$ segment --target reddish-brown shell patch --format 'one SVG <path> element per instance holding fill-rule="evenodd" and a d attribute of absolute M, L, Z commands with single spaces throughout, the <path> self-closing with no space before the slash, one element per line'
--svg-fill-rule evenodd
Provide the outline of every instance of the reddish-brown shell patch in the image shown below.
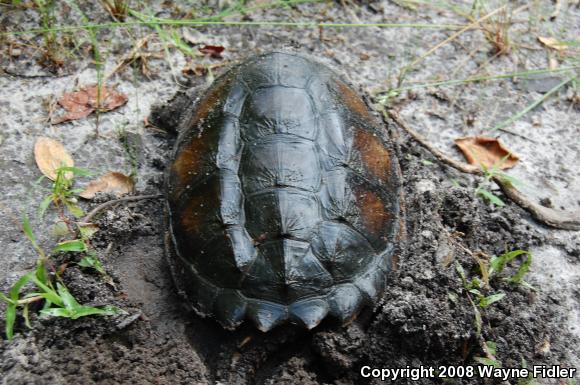
<path fill-rule="evenodd" d="M 209 90 L 203 99 L 198 103 L 194 114 L 191 118 L 188 125 L 187 129 L 197 128 L 199 124 L 207 118 L 212 111 L 212 110 L 221 105 L 221 103 L 218 103 L 227 93 L 231 79 L 230 77 L 223 77 L 220 81 L 216 82 Z"/>
<path fill-rule="evenodd" d="M 209 137 L 215 136 L 216 132 L 198 129 L 198 125 L 204 121 L 209 116 L 213 109 L 217 108 L 222 105 L 221 101 L 227 92 L 229 83 L 229 78 L 224 78 L 213 86 L 208 93 L 197 105 L 194 114 L 189 121 L 186 130 L 191 131 L 193 136 L 188 143 L 183 146 L 179 151 L 172 166 L 172 171 L 175 175 L 175 181 L 173 194 L 173 198 L 176 199 L 182 194 L 185 188 L 203 172 L 205 172 L 204 166 L 212 158 L 212 154 L 216 149 L 216 141 Z M 212 128 L 217 131 L 217 126 Z"/>
<path fill-rule="evenodd" d="M 356 194 L 357 205 L 360 210 L 360 215 L 363 223 L 370 233 L 380 238 L 384 232 L 388 228 L 388 224 L 391 219 L 391 214 L 387 211 L 385 203 L 378 194 L 368 190 L 364 191 L 358 190 Z"/>
<path fill-rule="evenodd" d="M 343 102 L 346 107 L 365 121 L 372 125 L 375 125 L 376 121 L 375 117 L 371 114 L 367 106 L 358 94 L 350 87 L 340 80 L 336 79 L 336 84 L 338 89 L 339 95 Z"/>
<path fill-rule="evenodd" d="M 178 154 L 172 166 L 172 171 L 175 175 L 175 182 L 173 194 L 173 198 L 176 199 L 181 195 L 194 178 L 203 172 L 204 164 L 204 157 L 207 157 L 212 145 L 205 137 L 200 136 L 191 140 Z"/>
<path fill-rule="evenodd" d="M 189 198 L 189 203 L 186 207 L 181 214 L 181 224 L 186 233 L 197 234 L 201 232 L 210 210 L 204 204 L 208 200 L 202 196 L 194 196 Z"/>
<path fill-rule="evenodd" d="M 354 147 L 359 151 L 362 161 L 371 174 L 383 183 L 387 183 L 391 173 L 391 156 L 389 150 L 386 148 L 378 137 L 370 132 L 363 129 L 356 128 L 354 135 Z"/>

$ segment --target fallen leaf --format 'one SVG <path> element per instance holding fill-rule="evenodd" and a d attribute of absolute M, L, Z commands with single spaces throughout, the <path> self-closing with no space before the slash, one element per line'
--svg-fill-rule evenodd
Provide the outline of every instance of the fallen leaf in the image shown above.
<path fill-rule="evenodd" d="M 45 176 L 54 181 L 57 175 L 56 170 L 62 166 L 71 167 L 75 166 L 72 158 L 61 143 L 53 139 L 45 137 L 41 137 L 37 139 L 34 148 L 34 154 L 37 166 Z M 65 177 L 69 179 L 73 177 L 72 172 L 66 172 Z"/>
<path fill-rule="evenodd" d="M 190 75 L 198 76 L 202 76 L 206 74 L 207 72 L 207 68 L 201 64 L 197 64 L 190 62 L 186 64 L 186 66 L 182 69 L 182 73 L 187 76 L 192 76 Z"/>
<path fill-rule="evenodd" d="M 127 101 L 127 96 L 109 88 L 105 87 L 101 87 L 101 94 L 98 96 L 98 86 L 90 86 L 82 88 L 78 91 L 66 93 L 58 100 L 58 104 L 65 108 L 66 113 L 55 119 L 52 123 L 57 124 L 67 121 L 80 119 L 86 117 L 96 110 L 103 112 L 109 111 L 124 105 Z"/>
<path fill-rule="evenodd" d="M 466 137 L 455 139 L 455 143 L 460 149 L 468 162 L 473 165 L 483 166 L 487 168 L 496 167 L 500 169 L 505 169 L 513 167 L 518 162 L 519 157 L 506 148 L 498 139 L 490 137 L 477 136 L 475 137 Z"/>
<path fill-rule="evenodd" d="M 80 197 L 87 199 L 93 199 L 97 192 L 112 193 L 118 197 L 132 192 L 134 188 L 134 182 L 132 178 L 121 173 L 117 172 L 109 172 L 88 184 L 84 191 L 79 194 Z"/>
<path fill-rule="evenodd" d="M 226 49 L 222 46 L 221 46 L 206 45 L 198 49 L 199 51 L 205 55 L 209 56 L 212 58 L 222 58 L 221 54 Z"/>
<path fill-rule="evenodd" d="M 547 47 L 553 49 L 557 51 L 564 51 L 567 49 L 567 45 L 554 38 L 550 37 L 539 37 L 541 36 L 537 37 L 538 41 Z"/>
<path fill-rule="evenodd" d="M 59 118 L 58 117 L 56 123 L 60 123 L 65 121 L 81 119 L 89 115 L 94 111 L 94 107 L 90 104 L 89 97 L 88 93 L 84 91 L 77 91 L 79 92 L 66 93 L 57 101 L 67 112 Z"/>

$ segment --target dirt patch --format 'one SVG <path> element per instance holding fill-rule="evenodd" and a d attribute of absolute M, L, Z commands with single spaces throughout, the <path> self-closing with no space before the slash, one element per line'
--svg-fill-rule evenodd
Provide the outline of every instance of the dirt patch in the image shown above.
<path fill-rule="evenodd" d="M 527 221 L 519 208 L 492 209 L 474 196 L 472 188 L 439 189 L 440 176 L 417 160 L 425 154 L 412 143 L 406 142 L 402 149 L 409 236 L 407 248 L 400 257 L 398 270 L 391 274 L 385 296 L 374 312 L 368 311 L 347 327 L 338 329 L 325 324 L 310 333 L 287 325 L 265 335 L 246 325 L 236 332 L 223 331 L 213 320 L 203 319 L 186 310 L 175 293 L 163 255 L 162 236 L 162 202 L 144 202 L 106 212 L 97 223 L 105 230 L 95 240 L 95 246 L 110 253 L 105 267 L 113 275 L 118 291 L 102 282 L 97 275 L 82 273 L 75 268 L 67 269 L 64 280 L 80 301 L 92 304 L 114 303 L 128 310 L 128 315 L 72 321 L 56 319 L 33 319 L 35 329 L 1 346 L 5 383 L 15 384 L 36 383 L 175 383 L 274 384 L 365 383 L 359 373 L 361 367 L 407 367 L 474 364 L 473 357 L 483 355 L 475 334 L 474 313 L 449 255 L 469 272 L 476 270 L 477 262 L 454 243 L 493 254 L 516 248 L 528 249 L 545 242 L 546 238 Z M 508 293 L 504 299 L 483 313 L 483 338 L 497 342 L 497 357 L 505 367 L 520 367 L 523 359 L 528 365 L 543 364 L 577 365 L 576 338 L 561 329 L 568 310 L 562 293 L 531 291 L 522 287 L 496 283 L 498 289 Z M 448 234 L 455 232 L 466 234 L 453 241 Z M 478 384 L 481 378 L 455 382 Z M 440 380 L 423 380 L 425 384 L 438 384 Z"/>

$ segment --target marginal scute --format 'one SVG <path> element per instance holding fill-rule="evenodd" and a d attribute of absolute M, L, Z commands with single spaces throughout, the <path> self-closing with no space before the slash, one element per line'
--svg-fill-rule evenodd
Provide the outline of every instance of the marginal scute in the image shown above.
<path fill-rule="evenodd" d="M 186 129 L 197 131 L 201 123 L 203 123 L 209 116 L 213 112 L 223 103 L 223 98 L 229 94 L 229 86 L 231 83 L 232 79 L 224 76 L 216 81 L 210 88 L 203 98 L 199 102 L 196 106 L 195 112 L 191 116 L 189 120 L 186 124 Z"/>
<path fill-rule="evenodd" d="M 198 249 L 203 257 L 199 258 L 193 258 L 193 263 L 198 273 L 204 277 L 210 282 L 218 287 L 227 288 L 240 288 L 241 283 L 245 276 L 244 271 L 239 268 L 236 252 L 233 249 L 232 239 L 222 230 L 216 234 L 214 238 L 204 244 L 199 245 Z"/>
<path fill-rule="evenodd" d="M 372 133 L 364 129 L 359 128 L 355 128 L 354 133 L 354 147 L 357 151 L 361 159 L 363 168 L 369 172 L 371 176 L 375 177 L 379 181 L 386 184 L 392 172 L 391 157 L 390 152 L 381 141 L 376 133 Z"/>
<path fill-rule="evenodd" d="M 359 290 L 355 285 L 349 284 L 343 284 L 334 288 L 329 296 L 328 302 L 329 306 L 329 312 L 334 318 L 339 319 L 342 323 L 346 323 L 352 320 L 358 313 L 363 303 L 361 294 Z"/>
<path fill-rule="evenodd" d="M 183 192 L 194 187 L 194 185 L 206 178 L 207 174 L 215 172 L 215 165 L 211 164 L 213 156 L 216 150 L 211 140 L 207 134 L 192 139 L 189 143 L 180 148 L 174 161 L 172 167 L 172 172 L 174 176 L 171 187 L 172 199 L 178 200 Z"/>
<path fill-rule="evenodd" d="M 385 273 L 379 268 L 373 268 L 372 270 L 363 275 L 356 279 L 354 283 L 357 287 L 364 295 L 368 302 L 372 303 L 376 301 L 381 293 L 384 291 L 385 281 Z"/>
<path fill-rule="evenodd" d="M 392 210 L 394 206 L 392 201 L 387 200 L 383 192 L 375 189 L 369 185 L 362 183 L 353 191 L 355 196 L 359 213 L 353 224 L 354 227 L 368 238 L 377 250 L 384 249 L 388 244 L 392 232 L 394 219 Z"/>
<path fill-rule="evenodd" d="M 261 301 L 251 300 L 247 307 L 247 315 L 250 320 L 253 321 L 259 330 L 266 332 L 285 321 L 288 317 L 288 312 L 286 306 L 266 301 Z"/>
<path fill-rule="evenodd" d="M 216 317 L 226 329 L 233 329 L 241 323 L 243 322 L 246 312 L 247 301 L 240 294 L 238 290 L 224 289 L 218 295 L 214 303 L 214 313 Z"/>
<path fill-rule="evenodd" d="M 187 281 L 183 282 L 183 286 L 189 298 L 196 298 L 196 306 L 193 307 L 200 315 L 205 316 L 213 314 L 213 306 L 218 292 L 218 288 L 199 276 L 192 266 L 189 266 L 189 271 L 184 271 L 187 275 Z"/>
<path fill-rule="evenodd" d="M 311 329 L 317 326 L 326 316 L 329 310 L 329 306 L 326 300 L 317 298 L 313 298 L 295 302 L 289 306 L 290 317 L 294 320 L 308 329 Z"/>
<path fill-rule="evenodd" d="M 348 108 L 351 112 L 371 125 L 374 126 L 376 125 L 376 121 L 375 117 L 371 114 L 367 106 L 358 94 L 342 81 L 336 78 L 334 79 L 336 86 L 337 90 L 336 90 L 344 106 Z"/>
<path fill-rule="evenodd" d="M 220 207 L 220 203 L 218 198 L 220 191 L 218 176 L 211 176 L 194 189 L 189 190 L 187 194 L 182 194 L 188 198 L 182 200 L 176 204 L 181 212 L 180 217 L 179 230 L 185 234 L 195 234 L 195 239 L 208 239 L 204 230 L 210 229 L 214 232 L 221 221 L 219 211 Z"/>

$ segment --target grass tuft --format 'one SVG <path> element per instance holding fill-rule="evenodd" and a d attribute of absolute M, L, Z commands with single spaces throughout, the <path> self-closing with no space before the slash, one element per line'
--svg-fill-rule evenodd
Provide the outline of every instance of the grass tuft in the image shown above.
<path fill-rule="evenodd" d="M 111 306 L 94 307 L 80 304 L 70 292 L 61 277 L 62 268 L 55 268 L 53 256 L 59 253 L 77 253 L 83 256 L 78 265 L 82 267 L 91 267 L 98 271 L 106 281 L 110 281 L 99 260 L 95 251 L 90 248 L 89 238 L 92 232 L 85 229 L 79 224 L 77 232 L 73 226 L 74 220 L 65 215 L 69 213 L 76 219 L 83 215 L 82 209 L 77 205 L 77 194 L 82 190 L 72 189 L 72 185 L 74 176 L 89 176 L 90 172 L 74 167 L 60 167 L 56 172 L 56 177 L 50 189 L 49 195 L 43 200 L 38 209 L 39 217 L 42 218 L 47 209 L 52 205 L 56 207 L 62 221 L 67 224 L 68 232 L 76 238 L 61 242 L 48 255 L 39 245 L 27 215 L 24 215 L 22 222 L 22 231 L 31 244 L 37 255 L 36 268 L 18 279 L 7 294 L 0 292 L 0 300 L 6 303 L 5 322 L 5 334 L 9 340 L 13 338 L 17 315 L 20 310 L 26 326 L 30 328 L 29 313 L 29 307 L 33 304 L 41 304 L 40 314 L 48 316 L 63 317 L 73 319 L 91 315 L 112 315 L 122 313 L 121 309 Z"/>

